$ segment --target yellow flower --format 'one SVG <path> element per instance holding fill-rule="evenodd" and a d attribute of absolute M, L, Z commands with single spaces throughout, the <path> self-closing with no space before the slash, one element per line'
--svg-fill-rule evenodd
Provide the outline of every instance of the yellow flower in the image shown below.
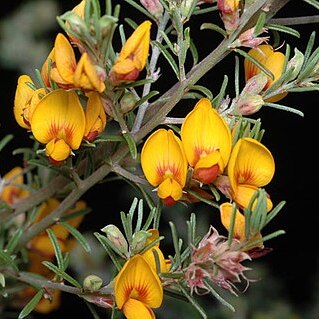
<path fill-rule="evenodd" d="M 49 237 L 48 236 L 47 232 L 43 232 L 35 237 L 29 242 L 28 247 L 30 251 L 48 260 L 53 259 L 55 255 L 53 246 Z M 73 241 L 69 239 L 69 231 L 63 226 L 59 224 L 53 224 L 50 228 L 54 233 L 58 239 L 58 243 L 62 252 L 70 251 L 73 246 Z M 39 212 L 36 219 L 33 223 L 37 223 L 47 216 L 53 211 L 60 205 L 60 201 L 54 198 L 50 198 L 44 203 L 40 206 Z M 78 201 L 73 209 L 69 209 L 63 217 L 68 216 L 72 214 L 85 208 L 87 204 L 83 201 Z M 79 215 L 75 217 L 68 219 L 67 223 L 73 227 L 78 228 L 83 219 L 83 215 Z"/>
<path fill-rule="evenodd" d="M 2 190 L 0 194 L 0 199 L 9 205 L 12 205 L 18 201 L 28 196 L 29 195 L 29 191 L 24 188 L 19 186 L 20 185 L 22 186 L 24 182 L 23 173 L 23 169 L 20 167 L 15 167 L 12 169 L 7 173 L 3 176 L 3 180 L 5 180 L 5 185 Z"/>
<path fill-rule="evenodd" d="M 190 166 L 194 168 L 193 178 L 198 180 L 204 184 L 208 184 L 214 181 L 218 174 L 221 174 L 227 164 L 231 150 L 231 133 L 227 124 L 224 120 L 212 106 L 210 102 L 207 98 L 201 98 L 190 113 L 186 117 L 181 128 L 181 137 L 183 148 Z"/>
<path fill-rule="evenodd" d="M 99 94 L 95 92 L 87 93 L 88 98 L 87 105 L 85 110 L 86 124 L 84 135 L 84 139 L 91 141 L 95 139 L 99 134 L 103 132 L 106 126 L 107 120 L 103 105 Z"/>
<path fill-rule="evenodd" d="M 46 144 L 46 153 L 53 163 L 58 163 L 68 158 L 72 150 L 77 150 L 80 146 L 84 134 L 85 126 L 85 118 L 84 111 L 77 95 L 74 91 L 67 91 L 60 89 L 58 89 L 46 95 L 38 104 L 33 113 L 31 127 L 32 132 L 35 138 L 41 143 Z"/>
<path fill-rule="evenodd" d="M 171 205 L 182 198 L 183 192 L 183 187 L 185 186 L 188 166 L 187 162 L 180 139 L 174 134 L 172 130 L 159 129 L 149 136 L 144 145 L 141 154 L 141 165 L 146 178 L 152 186 L 156 187 L 158 186 L 157 192 L 159 197 L 163 200 L 166 205 Z"/>
<path fill-rule="evenodd" d="M 155 250 L 159 259 L 160 269 L 159 269 L 161 273 L 165 273 L 168 272 L 170 264 L 170 260 L 165 259 L 163 253 L 159 247 L 159 241 L 158 243 L 154 245 L 154 246 L 147 250 L 142 254 L 143 257 L 146 261 L 152 268 L 154 271 L 158 270 L 156 268 L 156 263 L 153 250 Z M 152 235 L 147 239 L 146 245 L 150 244 L 151 243 L 155 240 L 159 238 L 159 233 L 157 229 L 151 229 L 147 231 Z"/>
<path fill-rule="evenodd" d="M 32 79 L 27 75 L 21 75 L 18 79 L 17 90 L 16 88 L 14 103 L 14 115 L 17 122 L 22 128 L 30 129 L 31 125 L 30 125 L 33 112 L 36 106 L 39 102 L 42 97 L 46 94 L 45 90 L 42 88 L 34 90 L 26 83 L 33 83 Z"/>
<path fill-rule="evenodd" d="M 261 239 L 262 237 L 260 233 L 254 234 L 252 238 L 246 238 L 245 229 L 245 223 L 246 225 L 245 217 L 237 208 L 236 212 L 235 221 L 233 232 L 233 238 L 237 239 L 242 242 L 246 241 L 247 239 L 247 243 L 255 241 Z M 224 227 L 229 231 L 231 222 L 232 208 L 232 204 L 230 203 L 224 203 L 220 205 L 221 220 Z M 249 250 L 253 250 L 252 249 L 257 247 L 261 248 L 263 247 L 263 243 L 261 242 L 255 245 L 256 246 L 249 247 Z"/>
<path fill-rule="evenodd" d="M 273 157 L 270 151 L 262 144 L 256 140 L 251 138 L 242 138 L 238 140 L 233 149 L 230 157 L 227 170 L 231 189 L 231 195 L 233 200 L 241 207 L 247 207 L 251 198 L 257 189 L 267 185 L 273 178 L 275 170 L 275 165 Z M 267 202 L 268 211 L 272 209 L 272 202 L 268 197 Z"/>
<path fill-rule="evenodd" d="M 247 53 L 255 59 L 267 69 L 274 75 L 274 79 L 269 78 L 268 81 L 263 90 L 265 91 L 268 88 L 275 82 L 279 79 L 282 74 L 285 60 L 285 55 L 280 52 L 275 52 L 272 46 L 264 44 L 260 45 L 256 48 L 252 49 Z M 244 65 L 246 82 L 252 77 L 260 73 L 261 71 L 256 65 L 249 60 L 245 58 Z M 285 92 L 284 93 L 278 94 L 265 100 L 267 102 L 277 102 L 285 97 L 289 93 Z"/>
<path fill-rule="evenodd" d="M 147 59 L 149 51 L 150 41 L 150 35 L 151 21 L 145 21 L 139 25 L 133 33 L 128 39 L 121 50 L 119 55 L 111 71 L 110 76 L 112 82 L 125 81 L 134 81 L 138 77 L 140 72 L 144 69 Z"/>
<path fill-rule="evenodd" d="M 114 290 L 116 305 L 124 314 L 129 319 L 154 319 L 155 315 L 152 308 L 157 308 L 161 306 L 163 298 L 163 289 L 159 277 L 152 268 L 141 255 L 136 255 L 127 261 L 117 276 L 115 280 Z"/>
<path fill-rule="evenodd" d="M 61 32 L 56 37 L 54 46 L 42 67 L 41 73 L 44 83 L 50 88 L 50 78 L 55 82 L 56 82 L 59 87 L 67 89 L 72 88 L 80 88 L 86 91 L 94 91 L 103 92 L 105 89 L 104 79 L 105 81 L 105 75 L 98 66 L 94 65 L 86 52 L 82 54 L 78 64 L 76 61 L 74 50 L 66 37 Z M 49 63 L 51 60 L 52 67 L 49 73 Z"/>

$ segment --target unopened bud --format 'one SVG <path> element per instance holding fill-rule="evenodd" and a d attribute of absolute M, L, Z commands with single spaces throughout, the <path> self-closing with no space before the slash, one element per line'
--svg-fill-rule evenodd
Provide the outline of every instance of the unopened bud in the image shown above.
<path fill-rule="evenodd" d="M 294 49 L 295 53 L 293 57 L 288 63 L 287 67 L 287 71 L 290 71 L 288 70 L 293 69 L 293 71 L 291 75 L 287 81 L 292 80 L 294 80 L 298 75 L 300 71 L 304 61 L 304 56 L 302 52 L 301 52 L 296 48 Z"/>
<path fill-rule="evenodd" d="M 267 76 L 263 73 L 262 72 L 250 78 L 246 83 L 241 95 L 256 95 L 260 93 L 264 88 L 266 85 L 268 81 L 268 80 Z"/>
<path fill-rule="evenodd" d="M 126 92 L 123 96 L 120 101 L 120 111 L 122 114 L 126 114 L 131 111 L 134 107 L 136 103 L 137 99 L 136 98 L 132 92 Z"/>
<path fill-rule="evenodd" d="M 99 277 L 95 275 L 90 275 L 86 277 L 85 277 L 83 281 L 83 286 L 84 290 L 86 290 L 90 292 L 95 292 L 99 290 L 102 286 L 103 284 L 103 280 Z"/>
<path fill-rule="evenodd" d="M 132 251 L 134 254 L 138 253 L 145 247 L 147 239 L 152 235 L 149 232 L 145 231 L 138 231 L 133 235 L 132 248 L 131 246 Z"/>
<path fill-rule="evenodd" d="M 160 1 L 158 0 L 140 0 L 140 2 L 148 11 L 152 15 L 158 20 L 162 17 L 163 11 L 163 7 Z"/>
<path fill-rule="evenodd" d="M 237 107 L 238 112 L 243 115 L 250 115 L 255 113 L 259 111 L 264 104 L 264 102 L 263 98 L 259 95 L 250 95 L 252 96 L 247 96 L 245 99 L 241 100 Z"/>
<path fill-rule="evenodd" d="M 87 28 L 85 23 L 83 19 L 76 13 L 69 11 L 62 15 L 61 18 L 61 19 L 66 21 L 65 22 L 69 29 L 78 35 L 80 35 L 84 34 L 84 30 Z"/>
<path fill-rule="evenodd" d="M 107 36 L 107 35 L 111 29 L 115 24 L 118 20 L 117 18 L 111 16 L 105 15 L 101 17 L 99 21 L 100 28 L 103 38 Z"/>
<path fill-rule="evenodd" d="M 191 12 L 191 10 L 195 8 L 194 3 L 195 0 L 185 0 L 181 2 L 180 11 L 181 11 L 182 19 L 186 19 L 190 16 Z"/>
<path fill-rule="evenodd" d="M 119 249 L 119 251 L 127 255 L 128 251 L 128 244 L 124 236 L 117 226 L 110 224 L 101 229 L 101 231 L 105 233 L 107 237 L 115 246 L 115 247 Z"/>

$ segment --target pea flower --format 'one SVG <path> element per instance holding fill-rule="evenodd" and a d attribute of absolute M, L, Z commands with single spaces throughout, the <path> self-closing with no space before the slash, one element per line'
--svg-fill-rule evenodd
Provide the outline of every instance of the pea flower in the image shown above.
<path fill-rule="evenodd" d="M 253 195 L 258 188 L 265 186 L 272 180 L 275 170 L 275 165 L 273 157 L 270 151 L 265 146 L 255 139 L 249 138 L 242 138 L 238 140 L 233 149 L 230 157 L 227 169 L 231 191 L 231 197 L 237 204 L 241 208 L 247 207 Z M 268 197 L 267 202 L 268 211 L 272 209 L 272 202 Z"/>
<path fill-rule="evenodd" d="M 245 242 L 248 244 L 253 241 L 260 240 L 262 237 L 260 232 L 253 234 L 247 238 L 246 237 L 246 224 L 245 217 L 238 209 L 236 210 L 235 221 L 233 231 L 233 238 L 238 240 L 241 242 Z M 232 210 L 232 204 L 227 202 L 220 205 L 220 207 L 221 221 L 223 225 L 228 231 L 230 230 Z M 249 250 L 251 250 L 258 247 L 259 248 L 263 248 L 263 244 L 264 243 L 260 242 L 254 246 L 249 247 Z"/>
<path fill-rule="evenodd" d="M 53 163 L 58 163 L 68 158 L 73 150 L 77 150 L 80 146 L 84 133 L 86 123 L 84 111 L 77 95 L 74 91 L 67 91 L 60 89 L 58 89 L 46 95 L 38 104 L 33 113 L 31 125 L 31 129 L 34 136 L 40 143 L 46 144 L 46 154 Z"/>
<path fill-rule="evenodd" d="M 210 101 L 206 98 L 202 98 L 197 103 L 194 108 L 186 117 L 181 128 L 181 138 L 184 151 L 188 162 L 191 167 L 194 168 L 193 178 L 204 184 L 212 183 L 216 178 L 218 174 L 221 174 L 224 170 L 229 158 L 231 150 L 231 133 L 227 124 L 224 120 L 212 106 Z"/>
<path fill-rule="evenodd" d="M 44 89 L 42 88 L 35 90 L 33 90 L 27 83 L 34 84 L 31 78 L 27 75 L 22 75 L 18 78 L 18 82 L 15 94 L 14 103 L 14 115 L 17 122 L 20 126 L 26 129 L 31 129 L 31 120 L 33 112 L 35 108 L 41 99 L 46 93 Z"/>
<path fill-rule="evenodd" d="M 144 68 L 146 63 L 149 51 L 150 41 L 150 35 L 151 21 L 145 21 L 139 25 L 128 39 L 122 48 L 111 70 L 110 74 L 110 78 L 113 83 L 116 83 L 120 81 L 133 81 L 137 79 L 140 73 Z"/>
<path fill-rule="evenodd" d="M 14 204 L 18 201 L 28 196 L 29 195 L 29 191 L 24 188 L 23 187 L 24 180 L 23 175 L 23 170 L 21 167 L 17 166 L 12 169 L 3 176 L 2 181 L 4 181 L 4 185 L 2 189 L 2 191 L 0 191 L 0 199 L 4 202 L 9 205 L 13 205 Z"/>
<path fill-rule="evenodd" d="M 29 251 L 37 254 L 41 256 L 46 258 L 46 260 L 52 260 L 55 255 L 53 246 L 47 232 L 43 232 L 34 237 L 28 244 Z M 69 237 L 69 231 L 62 225 L 57 223 L 49 227 L 54 233 L 58 239 L 58 243 L 62 252 L 70 251 L 73 246 L 73 241 Z M 60 205 L 60 201 L 54 198 L 50 198 L 40 206 L 38 215 L 34 222 L 35 224 L 39 222 L 47 216 L 53 211 Z M 64 217 L 72 214 L 85 208 L 87 204 L 83 201 L 78 201 L 75 205 L 75 207 L 70 209 L 65 213 Z M 78 216 L 68 219 L 67 223 L 74 228 L 78 228 L 83 220 L 83 215 L 78 215 Z"/>
<path fill-rule="evenodd" d="M 269 76 L 267 82 L 263 90 L 264 91 L 269 88 L 272 84 L 278 80 L 282 74 L 285 60 L 285 56 L 282 52 L 275 51 L 271 45 L 263 44 L 249 50 L 248 54 L 254 58 L 274 75 L 273 81 Z M 260 73 L 262 71 L 248 59 L 246 58 L 244 62 L 245 74 L 246 82 L 252 77 Z M 277 102 L 282 99 L 289 93 L 285 92 L 273 96 L 265 100 L 267 102 Z"/>
<path fill-rule="evenodd" d="M 114 291 L 116 306 L 123 312 L 127 319 L 134 319 L 138 318 L 143 319 L 154 319 L 155 315 L 152 308 L 157 308 L 161 306 L 163 298 L 163 290 L 160 279 L 156 273 L 152 268 L 145 260 L 142 256 L 137 254 L 127 261 L 115 279 Z"/>
<path fill-rule="evenodd" d="M 187 170 L 188 168 L 187 162 L 180 139 L 174 134 L 172 130 L 159 129 L 149 136 L 142 149 L 141 156 L 141 164 L 145 177 L 152 186 L 157 187 L 157 193 L 166 205 L 172 205 L 177 201 L 181 199 L 183 195 L 183 189 L 186 183 Z"/>
<path fill-rule="evenodd" d="M 96 92 L 91 92 L 87 94 L 88 98 L 87 105 L 85 111 L 86 124 L 84 134 L 84 139 L 91 141 L 95 139 L 99 134 L 103 132 L 106 126 L 107 120 L 102 101 L 100 95 Z"/>
<path fill-rule="evenodd" d="M 105 78 L 105 72 L 99 66 L 94 64 L 87 52 L 83 53 L 78 63 L 76 61 L 74 50 L 66 37 L 61 32 L 56 36 L 54 47 L 49 54 L 41 69 L 41 73 L 43 80 L 47 87 L 50 87 L 50 77 L 61 88 L 69 89 L 72 88 L 80 88 L 86 91 L 97 91 L 101 93 L 105 90 L 105 86 L 104 82 Z M 49 70 L 50 60 L 53 67 Z"/>

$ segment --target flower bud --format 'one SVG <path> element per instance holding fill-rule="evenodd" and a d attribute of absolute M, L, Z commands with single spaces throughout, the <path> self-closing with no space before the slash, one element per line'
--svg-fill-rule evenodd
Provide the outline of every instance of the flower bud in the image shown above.
<path fill-rule="evenodd" d="M 241 100 L 237 107 L 236 107 L 239 113 L 243 115 L 250 115 L 255 113 L 259 111 L 264 104 L 264 102 L 263 98 L 259 95 L 250 95 L 252 96 L 247 96 L 245 99 Z"/>
<path fill-rule="evenodd" d="M 247 81 L 245 86 L 241 94 L 241 95 L 245 94 L 246 95 L 254 95 L 259 94 L 263 90 L 266 85 L 268 81 L 268 80 L 267 76 L 263 73 L 260 73 L 252 77 Z"/>
<path fill-rule="evenodd" d="M 110 224 L 101 229 L 102 232 L 106 233 L 107 238 L 123 253 L 126 255 L 128 252 L 128 245 L 126 240 L 124 236 L 117 226 L 113 225 L 114 224 Z"/>
<path fill-rule="evenodd" d="M 83 286 L 84 290 L 88 290 L 90 292 L 95 292 L 99 290 L 102 287 L 103 281 L 101 278 L 95 275 L 90 275 L 86 277 L 85 277 L 83 281 Z"/>
<path fill-rule="evenodd" d="M 136 254 L 138 253 L 145 247 L 147 239 L 152 235 L 149 232 L 145 231 L 142 230 L 135 233 L 134 232 L 132 244 L 132 248 L 131 248 L 133 253 Z"/>
<path fill-rule="evenodd" d="M 103 39 L 108 34 L 110 30 L 114 25 L 117 21 L 117 18 L 111 16 L 105 15 L 101 17 L 99 21 L 100 29 L 102 33 Z"/>
<path fill-rule="evenodd" d="M 190 12 L 194 7 L 194 1 L 196 0 L 186 0 L 182 1 L 180 9 L 181 10 L 181 14 L 183 18 L 181 19 L 187 19 L 189 16 L 191 12 Z"/>
<path fill-rule="evenodd" d="M 131 111 L 134 107 L 136 103 L 136 98 L 132 92 L 126 92 L 123 96 L 120 101 L 120 111 L 122 114 L 126 114 Z"/>
<path fill-rule="evenodd" d="M 287 81 L 292 80 L 294 80 L 298 75 L 300 71 L 304 61 L 304 55 L 296 48 L 294 49 L 295 53 L 292 59 L 288 62 L 287 69 L 288 70 L 293 69 L 293 71 L 291 75 L 287 80 Z"/>
<path fill-rule="evenodd" d="M 152 15 L 158 20 L 160 19 L 163 13 L 163 7 L 160 1 L 158 0 L 140 0 L 140 2 L 148 11 Z"/>

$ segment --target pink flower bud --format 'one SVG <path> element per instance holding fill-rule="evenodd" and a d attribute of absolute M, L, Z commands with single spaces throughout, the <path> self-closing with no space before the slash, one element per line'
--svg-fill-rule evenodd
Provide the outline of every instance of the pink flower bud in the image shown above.
<path fill-rule="evenodd" d="M 140 0 L 141 4 L 158 20 L 160 19 L 163 13 L 163 7 L 159 0 Z"/>

